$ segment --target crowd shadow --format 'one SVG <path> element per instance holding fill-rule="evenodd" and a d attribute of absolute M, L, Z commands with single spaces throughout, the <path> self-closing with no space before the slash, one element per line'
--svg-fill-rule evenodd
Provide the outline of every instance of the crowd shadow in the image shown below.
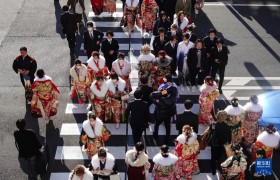
<path fill-rule="evenodd" d="M 63 34 L 60 21 L 60 17 L 62 13 L 62 9 L 60 8 L 62 8 L 59 1 L 55 0 L 57 1 L 54 1 L 55 14 L 56 20 L 56 32 L 60 35 L 62 39 L 65 39 L 65 35 Z"/>

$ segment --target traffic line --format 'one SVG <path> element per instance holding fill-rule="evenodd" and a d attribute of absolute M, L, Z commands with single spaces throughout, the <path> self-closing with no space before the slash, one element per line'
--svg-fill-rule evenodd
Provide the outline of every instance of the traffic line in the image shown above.
<path fill-rule="evenodd" d="M 101 17 L 113 17 L 111 18 L 118 17 L 123 17 L 123 12 L 116 12 L 112 15 L 108 14 L 108 12 L 103 12 L 98 16 L 94 14 L 95 13 L 91 11 L 91 12 L 88 13 L 88 17 L 90 18 L 97 17 L 103 18 Z"/>
<path fill-rule="evenodd" d="M 232 86 L 234 87 L 230 86 L 231 87 L 227 86 L 223 86 L 222 89 L 225 90 L 280 90 L 280 86 Z"/>
<path fill-rule="evenodd" d="M 243 79 L 250 80 L 268 80 L 266 81 L 273 80 L 280 80 L 280 77 L 225 77 L 224 80 L 245 80 Z"/>
<path fill-rule="evenodd" d="M 203 4 L 205 5 L 203 6 L 231 6 L 236 7 L 234 6 L 239 7 L 280 7 L 280 4 L 236 4 L 230 3 L 214 2 L 208 2 Z"/>
<path fill-rule="evenodd" d="M 234 86 L 232 85 L 237 86 L 245 86 L 248 82 L 252 81 L 249 79 L 234 79 L 230 81 L 224 86 Z"/>

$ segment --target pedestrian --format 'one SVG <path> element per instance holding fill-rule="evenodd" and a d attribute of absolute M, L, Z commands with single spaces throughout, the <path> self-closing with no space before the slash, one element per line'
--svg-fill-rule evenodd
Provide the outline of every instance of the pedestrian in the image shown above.
<path fill-rule="evenodd" d="M 177 14 L 181 11 L 185 13 L 187 17 L 191 16 L 192 4 L 191 0 L 177 0 L 175 9 L 175 13 Z"/>
<path fill-rule="evenodd" d="M 176 128 L 178 131 L 179 136 L 182 132 L 183 126 L 188 125 L 192 127 L 195 134 L 196 133 L 197 135 L 198 131 L 198 115 L 192 112 L 191 111 L 191 110 L 193 106 L 193 101 L 188 99 L 184 102 L 185 110 L 183 114 L 181 114 L 177 115 Z"/>
<path fill-rule="evenodd" d="M 203 42 L 205 46 L 205 47 L 207 50 L 207 58 L 210 66 L 209 67 L 209 72 L 211 72 L 210 70 L 213 65 L 213 62 L 211 60 L 211 52 L 212 48 L 216 46 L 216 42 L 218 38 L 216 36 L 217 31 L 214 29 L 210 29 L 208 33 L 208 36 L 207 36 L 203 38 Z"/>
<path fill-rule="evenodd" d="M 189 24 L 189 20 L 188 19 L 185 15 L 185 12 L 183 11 L 179 11 L 177 14 L 177 16 L 173 23 L 174 25 L 175 23 L 178 27 L 178 30 L 182 32 L 183 33 L 185 33 L 187 29 L 187 25 Z M 177 2 L 178 4 L 178 1 Z"/>
<path fill-rule="evenodd" d="M 206 126 L 208 126 L 214 121 L 214 117 L 213 116 L 215 111 L 214 108 L 214 104 L 216 99 L 219 95 L 219 93 L 217 89 L 217 86 L 215 82 L 211 76 L 206 76 L 204 82 L 204 84 L 200 87 L 199 106 L 200 106 L 199 111 L 199 118 L 198 120 L 199 124 Z"/>
<path fill-rule="evenodd" d="M 126 0 L 124 9 L 123 18 L 125 22 L 124 23 L 125 27 L 127 27 L 129 32 L 129 33 L 134 32 L 134 28 L 137 16 L 139 16 L 139 0 Z"/>
<path fill-rule="evenodd" d="M 198 156 L 200 152 L 199 149 L 199 143 L 197 139 L 197 134 L 193 132 L 193 128 L 188 125 L 184 125 L 182 129 L 182 134 L 181 134 L 176 138 L 175 143 L 176 147 L 175 148 L 175 154 L 178 158 L 178 160 L 175 165 L 175 173 L 176 179 L 180 179 L 183 178 L 187 180 L 191 180 L 192 179 L 192 175 L 200 174 L 200 170 L 198 164 Z"/>
<path fill-rule="evenodd" d="M 212 140 L 211 141 L 208 145 L 211 146 L 211 169 L 212 175 L 216 175 L 216 166 L 217 168 L 216 162 L 224 162 L 222 161 L 226 160 L 226 155 L 225 148 L 224 146 L 231 143 L 232 136 L 230 127 L 225 123 L 225 119 L 227 118 L 227 113 L 224 111 L 222 110 L 217 113 L 217 122 L 213 122 L 209 128 L 214 131 L 214 136 L 212 136 Z M 220 166 L 220 163 L 217 164 Z"/>
<path fill-rule="evenodd" d="M 196 27 L 194 23 L 193 23 L 189 25 L 188 24 L 187 29 L 186 34 L 187 32 L 190 36 L 189 41 L 193 43 L 195 43 L 197 39 L 197 36 L 194 32 L 193 34 L 193 29 Z"/>
<path fill-rule="evenodd" d="M 159 30 L 160 28 L 164 28 L 165 32 L 168 32 L 170 28 L 171 24 L 169 20 L 167 19 L 167 15 L 165 11 L 161 11 L 160 14 L 160 16 L 158 20 L 157 19 L 153 26 L 153 34 L 154 36 L 158 36 L 159 34 Z"/>
<path fill-rule="evenodd" d="M 72 78 L 71 83 L 73 86 L 72 93 L 71 91 L 70 98 L 73 99 L 76 95 L 78 99 L 78 103 L 84 105 L 87 100 L 87 94 L 88 88 L 87 90 L 88 81 L 87 72 L 87 68 L 82 62 L 80 59 L 76 59 L 78 60 L 75 60 L 74 65 L 70 70 L 70 74 Z"/>
<path fill-rule="evenodd" d="M 127 173 L 128 175 L 128 180 L 145 180 L 149 179 L 147 177 L 150 167 L 150 164 L 148 160 L 149 156 L 145 153 L 144 148 L 145 148 L 143 143 L 141 142 L 137 142 L 132 150 L 130 150 L 126 152 L 125 161 L 128 167 Z"/>
<path fill-rule="evenodd" d="M 13 69 L 16 73 L 20 75 L 20 78 L 21 82 L 25 89 L 25 93 L 26 103 L 29 104 L 31 103 L 32 97 L 33 92 L 32 91 L 31 85 L 33 84 L 35 77 L 35 75 L 34 75 L 37 69 L 37 64 L 35 59 L 31 57 L 27 54 L 27 48 L 25 47 L 21 47 L 20 49 L 20 53 L 21 55 L 17 57 L 16 58 L 13 63 Z"/>
<path fill-rule="evenodd" d="M 164 28 L 159 28 L 158 31 L 159 35 L 155 37 L 153 43 L 152 43 L 155 57 L 156 56 L 158 56 L 158 52 L 165 49 L 164 48 L 165 45 L 168 41 L 168 39 L 166 35 L 165 36 L 165 32 Z"/>
<path fill-rule="evenodd" d="M 14 133 L 16 147 L 19 152 L 19 158 L 26 161 L 28 165 L 28 179 L 31 180 L 37 180 L 37 174 L 36 170 L 37 162 L 37 155 L 44 151 L 44 147 L 41 144 L 37 138 L 35 133 L 32 130 L 26 129 L 26 121 L 23 119 L 19 119 L 16 121 L 16 125 L 18 129 Z"/>
<path fill-rule="evenodd" d="M 106 7 L 108 14 L 112 16 L 116 11 L 116 0 L 106 0 Z"/>
<path fill-rule="evenodd" d="M 207 50 L 204 48 L 202 40 L 198 39 L 195 44 L 195 47 L 190 49 L 187 56 L 187 65 L 189 70 L 190 76 L 190 83 L 192 87 L 190 92 L 194 92 L 195 90 L 195 86 L 204 84 L 203 83 L 203 81 L 208 74 L 208 67 L 209 65 L 207 59 Z M 196 82 L 196 77 L 198 74 L 198 82 Z"/>
<path fill-rule="evenodd" d="M 104 0 L 90 0 L 91 4 L 92 10 L 96 16 L 98 16 L 103 12 L 104 4 Z"/>
<path fill-rule="evenodd" d="M 118 55 L 118 59 L 115 60 L 112 64 L 111 74 L 112 73 L 116 73 L 121 79 L 125 80 L 126 84 L 126 87 L 129 94 L 132 90 L 130 79 L 130 75 L 132 67 L 130 62 L 126 59 L 125 58 L 125 54 L 120 52 Z"/>
<path fill-rule="evenodd" d="M 60 93 L 57 87 L 52 81 L 52 80 L 49 76 L 45 75 L 45 73 L 43 69 L 38 69 L 36 75 L 37 75 L 32 85 L 32 89 L 33 93 L 31 104 L 31 112 L 33 117 L 37 118 L 44 117 L 45 119 L 46 124 L 48 124 L 51 116 L 53 116 L 57 114 L 58 100 L 58 94 Z"/>
<path fill-rule="evenodd" d="M 115 126 L 118 130 L 120 122 L 124 122 L 125 118 L 125 113 L 127 105 L 127 102 L 129 98 L 129 95 L 126 88 L 126 82 L 122 79 L 115 73 L 114 74 L 110 74 L 110 79 L 106 82 L 108 85 L 110 101 L 110 112 L 111 110 L 110 117 L 107 119 L 112 119 L 115 124 Z"/>
<path fill-rule="evenodd" d="M 154 166 L 152 172 L 152 174 L 154 178 L 154 180 L 161 180 L 163 179 L 168 180 L 172 180 L 176 179 L 174 172 L 175 172 L 175 164 L 178 160 L 178 157 L 173 154 L 168 152 L 169 148 L 167 145 L 162 145 L 160 149 L 160 152 L 153 157 Z"/>
<path fill-rule="evenodd" d="M 176 36 L 177 38 L 177 42 L 179 42 L 183 41 L 182 37 L 183 35 L 181 31 L 179 30 L 177 25 L 176 24 L 172 24 L 170 27 L 170 31 L 167 32 L 167 36 L 169 40 L 171 37 L 172 36 Z"/>
<path fill-rule="evenodd" d="M 148 78 L 146 77 L 142 77 L 141 79 L 140 77 L 140 81 L 141 85 L 136 89 L 140 90 L 142 97 L 141 99 L 146 102 L 147 102 L 149 106 L 152 104 L 152 100 L 151 100 L 150 96 L 153 91 L 153 88 L 152 87 L 148 85 Z"/>
<path fill-rule="evenodd" d="M 89 91 L 91 103 L 93 111 L 94 111 L 95 115 L 103 121 L 107 121 L 110 113 L 110 107 L 109 88 L 107 83 L 102 75 L 98 75 L 95 80 L 90 87 L 90 93 Z"/>
<path fill-rule="evenodd" d="M 87 62 L 88 76 L 88 86 L 91 86 L 92 83 L 96 78 L 99 75 L 103 76 L 106 79 L 109 74 L 108 67 L 107 69 L 105 58 L 98 53 L 97 51 L 93 51 L 92 54 L 92 55 Z"/>
<path fill-rule="evenodd" d="M 255 161 L 250 165 L 249 169 L 250 173 L 250 180 L 265 180 L 266 178 L 266 176 L 265 175 L 257 174 L 256 171 L 256 161 Z M 260 160 L 266 158 L 266 154 L 264 149 L 260 148 L 259 147 L 256 151 L 256 160 Z"/>
<path fill-rule="evenodd" d="M 223 40 L 219 38 L 216 42 L 216 46 L 213 47 L 211 51 L 211 56 L 210 56 L 212 67 L 211 75 L 214 80 L 215 80 L 216 76 L 216 73 L 219 72 L 219 84 L 218 89 L 221 95 L 223 93 L 222 90 L 223 81 L 224 81 L 225 68 L 228 63 L 228 57 L 229 51 L 227 47 L 228 46 L 223 45 Z"/>
<path fill-rule="evenodd" d="M 166 0 L 165 3 L 166 1 L 165 6 L 165 8 L 168 19 L 169 17 L 170 22 L 173 22 L 174 19 L 175 9 L 177 1 L 178 0 Z"/>
<path fill-rule="evenodd" d="M 62 8 L 62 9 L 64 12 L 61 16 L 60 20 L 62 27 L 64 35 L 65 33 L 67 38 L 69 48 L 70 50 L 71 55 L 74 55 L 75 51 L 75 47 L 76 39 L 75 34 L 77 31 L 77 19 L 76 15 L 70 12 L 69 11 L 69 6 L 65 5 Z"/>
<path fill-rule="evenodd" d="M 108 150 L 104 147 L 103 147 L 99 149 L 97 154 L 93 156 L 90 164 L 89 169 L 92 173 L 94 177 L 94 180 L 100 180 L 98 179 L 107 180 L 113 179 L 113 177 L 112 177 L 113 175 L 115 179 L 116 178 L 120 180 L 120 178 L 117 171 L 117 166 L 115 161 L 115 157 L 110 153 L 106 151 Z"/>
<path fill-rule="evenodd" d="M 104 33 L 98 30 L 93 30 L 93 22 L 89 21 L 88 23 L 87 21 L 87 31 L 85 31 L 83 35 L 84 45 L 84 53 L 87 54 L 88 58 L 90 58 L 92 54 L 93 51 L 95 51 L 99 52 L 100 50 L 100 45 L 104 35 Z"/>
<path fill-rule="evenodd" d="M 111 135 L 110 132 L 103 123 L 92 111 L 88 112 L 88 119 L 84 121 L 82 125 L 82 129 L 80 137 L 81 141 L 83 144 L 82 151 L 87 153 L 89 159 L 92 159 L 93 156 L 98 153 L 98 151 L 100 148 L 105 146 L 105 141 L 107 141 Z"/>
<path fill-rule="evenodd" d="M 150 123 L 151 121 L 151 117 L 148 103 L 141 100 L 142 95 L 140 90 L 137 89 L 134 93 L 135 100 L 129 103 L 125 114 L 126 119 L 129 120 L 132 131 L 132 132 L 134 143 L 135 144 L 140 141 L 142 135 L 145 130 Z"/>
<path fill-rule="evenodd" d="M 77 165 L 72 171 L 69 176 L 68 180 L 93 180 L 93 174 L 83 165 Z"/>
<path fill-rule="evenodd" d="M 83 17 L 83 13 L 84 15 L 85 9 L 84 0 L 74 0 L 75 2 L 74 1 L 75 5 L 75 9 L 74 13 L 75 11 L 76 20 L 77 24 L 78 34 L 80 34 L 80 29 L 83 25 L 82 19 Z"/>
<path fill-rule="evenodd" d="M 155 0 L 144 0 L 141 5 L 141 9 L 142 25 L 142 30 L 148 32 L 146 33 L 150 33 L 152 31 L 154 23 L 155 23 L 156 19 L 156 15 L 158 11 L 158 6 Z"/>
<path fill-rule="evenodd" d="M 102 41 L 101 50 L 102 51 L 106 62 L 106 66 L 107 66 L 109 71 L 111 71 L 113 61 L 115 61 L 116 60 L 118 55 L 119 45 L 118 41 L 114 38 L 114 33 L 110 30 L 106 32 L 106 37 L 108 38 Z"/>
<path fill-rule="evenodd" d="M 164 50 L 168 56 L 170 56 L 172 59 L 171 67 L 172 71 L 172 75 L 176 76 L 177 74 L 176 75 L 177 65 L 177 47 L 178 49 L 177 37 L 176 35 L 172 35 L 169 42 L 165 44 Z"/>

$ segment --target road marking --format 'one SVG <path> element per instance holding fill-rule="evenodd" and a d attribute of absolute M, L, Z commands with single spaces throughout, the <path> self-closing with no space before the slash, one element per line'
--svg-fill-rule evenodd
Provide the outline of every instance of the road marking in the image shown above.
<path fill-rule="evenodd" d="M 102 12 L 99 16 L 100 18 L 105 17 L 113 17 L 111 18 L 118 17 L 123 17 L 123 12 L 115 12 L 113 15 L 113 16 L 109 14 L 107 13 L 109 12 Z M 95 15 L 94 12 L 93 13 L 92 11 L 88 13 L 88 17 L 90 18 L 95 17 L 99 17 Z"/>
<path fill-rule="evenodd" d="M 224 80 L 245 80 L 243 79 L 252 80 L 280 80 L 280 77 L 225 77 Z"/>
<path fill-rule="evenodd" d="M 229 86 L 225 86 L 221 88 L 224 90 L 280 90 L 280 86 L 233 86 L 227 87 Z"/>
<path fill-rule="evenodd" d="M 279 7 L 280 5 L 280 4 L 240 4 L 224 3 L 219 2 L 215 3 L 217 2 L 210 3 L 212 2 L 208 2 L 203 4 L 206 6 L 231 6 L 235 7 L 233 6 L 240 7 Z"/>
<path fill-rule="evenodd" d="M 249 79 L 234 79 L 230 81 L 225 85 L 228 86 L 234 86 L 232 85 L 239 86 L 244 86 L 251 80 Z"/>

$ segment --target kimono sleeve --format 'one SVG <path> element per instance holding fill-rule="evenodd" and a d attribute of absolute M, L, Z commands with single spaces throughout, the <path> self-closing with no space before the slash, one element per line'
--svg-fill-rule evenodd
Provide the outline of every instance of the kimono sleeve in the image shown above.
<path fill-rule="evenodd" d="M 83 128 L 80 136 L 80 139 L 83 144 L 86 144 L 87 142 L 87 135 L 85 131 L 84 130 Z"/>
<path fill-rule="evenodd" d="M 107 141 L 111 135 L 111 133 L 104 124 L 102 130 L 102 137 L 103 141 Z"/>

